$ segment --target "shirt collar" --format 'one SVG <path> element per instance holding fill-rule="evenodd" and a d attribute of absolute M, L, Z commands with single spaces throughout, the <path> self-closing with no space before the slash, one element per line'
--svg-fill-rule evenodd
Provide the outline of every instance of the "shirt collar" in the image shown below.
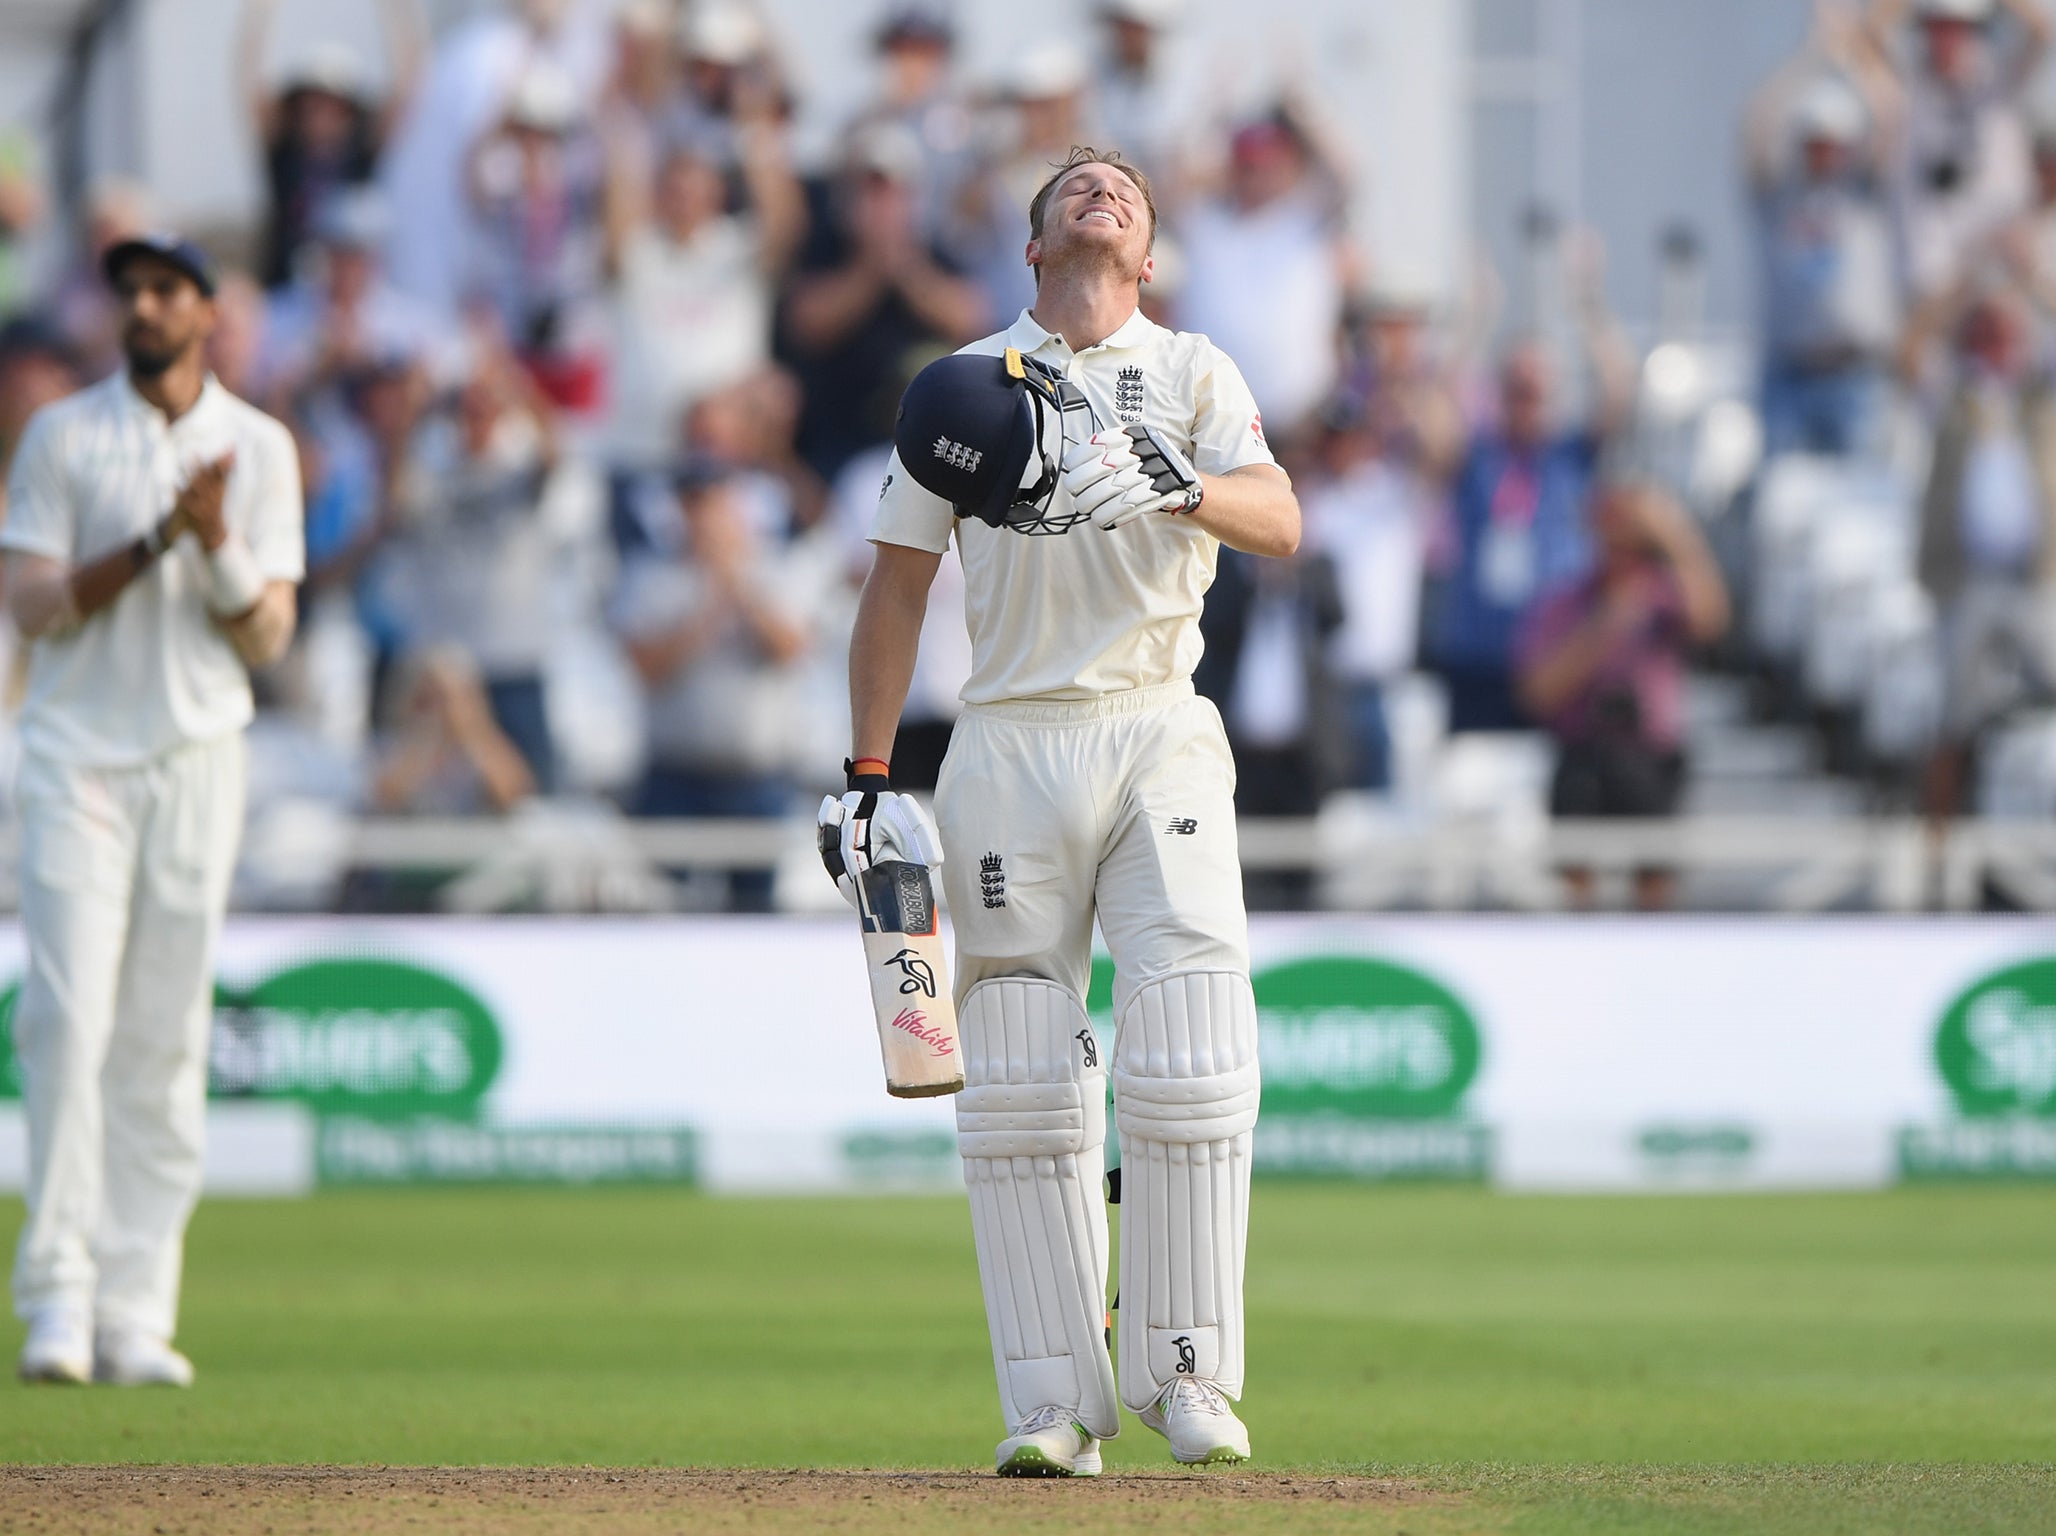
<path fill-rule="evenodd" d="M 123 368 L 115 374 L 117 396 L 128 411 L 173 429 L 213 415 L 225 391 L 211 371 L 204 377 L 202 389 L 193 406 L 174 422 L 167 419 L 164 412 L 139 394 L 127 369 Z"/>
<path fill-rule="evenodd" d="M 1024 309 L 1006 333 L 1007 343 L 1025 355 L 1032 355 L 1047 343 L 1056 342 L 1062 344 L 1060 338 L 1047 331 L 1036 322 L 1029 309 Z M 1127 349 L 1139 347 L 1147 343 L 1159 328 L 1137 308 L 1124 322 L 1098 346 L 1106 348 Z"/>

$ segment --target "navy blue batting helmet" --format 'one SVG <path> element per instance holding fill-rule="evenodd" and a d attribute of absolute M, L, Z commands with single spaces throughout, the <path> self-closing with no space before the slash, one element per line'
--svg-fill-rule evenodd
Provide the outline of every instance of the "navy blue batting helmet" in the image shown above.
<path fill-rule="evenodd" d="M 1061 374 L 1009 347 L 1003 355 L 955 354 L 927 365 L 908 386 L 895 423 L 894 443 L 907 474 L 926 489 L 950 503 L 957 514 L 1024 533 L 1060 533 L 1084 519 L 1083 514 L 1051 512 L 1067 438 L 1083 439 L 1098 429 L 1094 413 L 1084 394 Z"/>

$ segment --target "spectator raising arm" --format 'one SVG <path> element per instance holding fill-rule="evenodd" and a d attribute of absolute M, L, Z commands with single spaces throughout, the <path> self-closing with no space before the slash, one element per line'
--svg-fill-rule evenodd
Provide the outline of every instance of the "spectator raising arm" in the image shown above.
<path fill-rule="evenodd" d="M 380 0 L 388 49 L 389 86 L 371 124 L 374 147 L 384 147 L 413 100 L 427 57 L 428 34 L 417 0 Z M 238 38 L 237 61 L 238 87 L 262 145 L 274 144 L 285 130 L 285 94 L 265 81 L 264 63 L 278 9 L 278 0 L 248 0 Z"/>
<path fill-rule="evenodd" d="M 384 28 L 389 54 L 390 84 L 374 122 L 374 137 L 381 149 L 390 142 L 414 100 L 427 63 L 429 44 L 428 30 L 417 0 L 383 0 Z"/>
<path fill-rule="evenodd" d="M 1833 43 L 1850 17 L 1850 0 L 1822 0 L 1813 7 L 1813 32 L 1793 56 L 1778 66 L 1753 92 L 1741 118 L 1741 154 L 1755 191 L 1769 191 L 1786 178 L 1791 118 L 1806 85 L 1820 78 L 1824 64 L 1843 68 L 1833 53 L 1847 42 Z"/>
<path fill-rule="evenodd" d="M 1850 0 L 1818 0 L 1814 29 L 1805 43 L 1756 88 L 1745 110 L 1743 129 L 1744 157 L 1749 179 L 1758 193 L 1769 191 L 1783 180 L 1789 169 L 1787 155 L 1793 115 L 1805 87 L 1819 78 L 1825 69 L 1839 70 L 1859 92 L 1876 120 L 1878 108 L 1873 92 L 1894 90 L 1889 72 L 1877 58 Z"/>
<path fill-rule="evenodd" d="M 738 78 L 735 104 L 741 167 L 750 211 L 756 220 L 760 266 L 767 276 L 774 279 L 783 274 L 806 231 L 806 200 L 792 167 L 790 146 L 777 114 L 778 101 L 775 87 L 754 72 L 744 71 Z"/>
<path fill-rule="evenodd" d="M 1607 302 L 1605 292 L 1606 260 L 1604 244 L 1595 230 L 1582 229 L 1573 236 L 1566 252 L 1568 272 L 1581 340 L 1596 383 L 1596 394 L 1592 430 L 1602 442 L 1621 434 L 1631 425 L 1636 400 L 1637 364 L 1633 346 Z"/>
<path fill-rule="evenodd" d="M 2024 91 L 2033 81 L 2047 53 L 2052 37 L 2052 25 L 2043 0 L 1996 0 L 1998 7 L 2012 16 L 2020 27 L 2020 42 L 2007 56 L 2004 66 L 2004 84 L 2009 94 Z"/>
<path fill-rule="evenodd" d="M 601 207 L 601 265 L 603 275 L 610 284 L 621 279 L 629 244 L 651 217 L 650 178 L 654 175 L 639 145 L 617 127 L 601 136 L 604 174 Z"/>
<path fill-rule="evenodd" d="M 284 121 L 283 98 L 266 80 L 264 65 L 271 30 L 276 17 L 278 0 L 247 0 L 239 32 L 236 64 L 237 84 L 260 143 L 269 146 L 279 137 Z"/>

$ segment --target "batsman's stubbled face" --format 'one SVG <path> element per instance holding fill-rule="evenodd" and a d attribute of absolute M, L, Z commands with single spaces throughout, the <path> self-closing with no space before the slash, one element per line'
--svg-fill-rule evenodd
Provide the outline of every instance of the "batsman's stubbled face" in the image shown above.
<path fill-rule="evenodd" d="M 132 370 L 147 377 L 164 373 L 191 348 L 203 344 L 214 327 L 215 305 L 189 276 L 170 263 L 138 255 L 124 263 L 115 286 L 123 310 L 122 348 Z"/>
<path fill-rule="evenodd" d="M 1150 250 L 1153 233 L 1150 214 L 1140 190 L 1122 169 L 1108 164 L 1091 163 L 1080 166 L 1061 182 L 1050 197 L 1037 238 L 1028 242 L 1028 262 L 1048 272 L 1074 261 L 1104 263 L 1139 282 L 1148 279 L 1153 265 Z"/>

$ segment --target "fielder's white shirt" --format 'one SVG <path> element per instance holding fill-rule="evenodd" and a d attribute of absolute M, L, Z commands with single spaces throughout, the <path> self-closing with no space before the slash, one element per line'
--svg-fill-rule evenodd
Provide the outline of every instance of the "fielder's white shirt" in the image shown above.
<path fill-rule="evenodd" d="M 174 423 L 138 395 L 123 372 L 34 414 L 13 460 L 0 550 L 44 556 L 77 567 L 135 540 L 172 507 L 179 489 L 198 466 L 232 448 L 237 456 L 224 493 L 229 529 L 246 539 L 265 578 L 298 582 L 304 574 L 304 512 L 296 447 L 286 427 L 208 380 L 197 403 Z M 254 712 L 247 668 L 206 608 L 207 574 L 198 540 L 187 537 L 128 585 L 113 604 L 68 632 L 33 642 L 20 730 L 25 751 L 84 768 L 136 766 L 184 744 L 216 739 L 246 726 Z"/>
<path fill-rule="evenodd" d="M 946 553 L 954 533 L 964 572 L 973 669 L 961 695 L 967 704 L 1019 699 L 1082 699 L 1190 678 L 1202 652 L 1198 620 L 1218 559 L 1219 541 L 1182 515 L 1148 514 L 1112 531 L 1084 523 L 1059 536 L 1029 536 L 955 515 L 949 503 L 918 486 L 894 453 L 871 534 L 873 541 Z M 1169 331 L 1137 313 L 1100 344 L 1076 353 L 1023 312 L 1011 328 L 961 349 L 972 354 L 999 355 L 1010 346 L 1061 371 L 1085 392 L 1104 427 L 1140 420 L 1160 429 L 1205 473 L 1219 476 L 1251 464 L 1274 464 L 1254 399 L 1233 362 L 1203 335 Z M 1069 494 L 1059 485 L 1052 512 L 1068 511 Z"/>

